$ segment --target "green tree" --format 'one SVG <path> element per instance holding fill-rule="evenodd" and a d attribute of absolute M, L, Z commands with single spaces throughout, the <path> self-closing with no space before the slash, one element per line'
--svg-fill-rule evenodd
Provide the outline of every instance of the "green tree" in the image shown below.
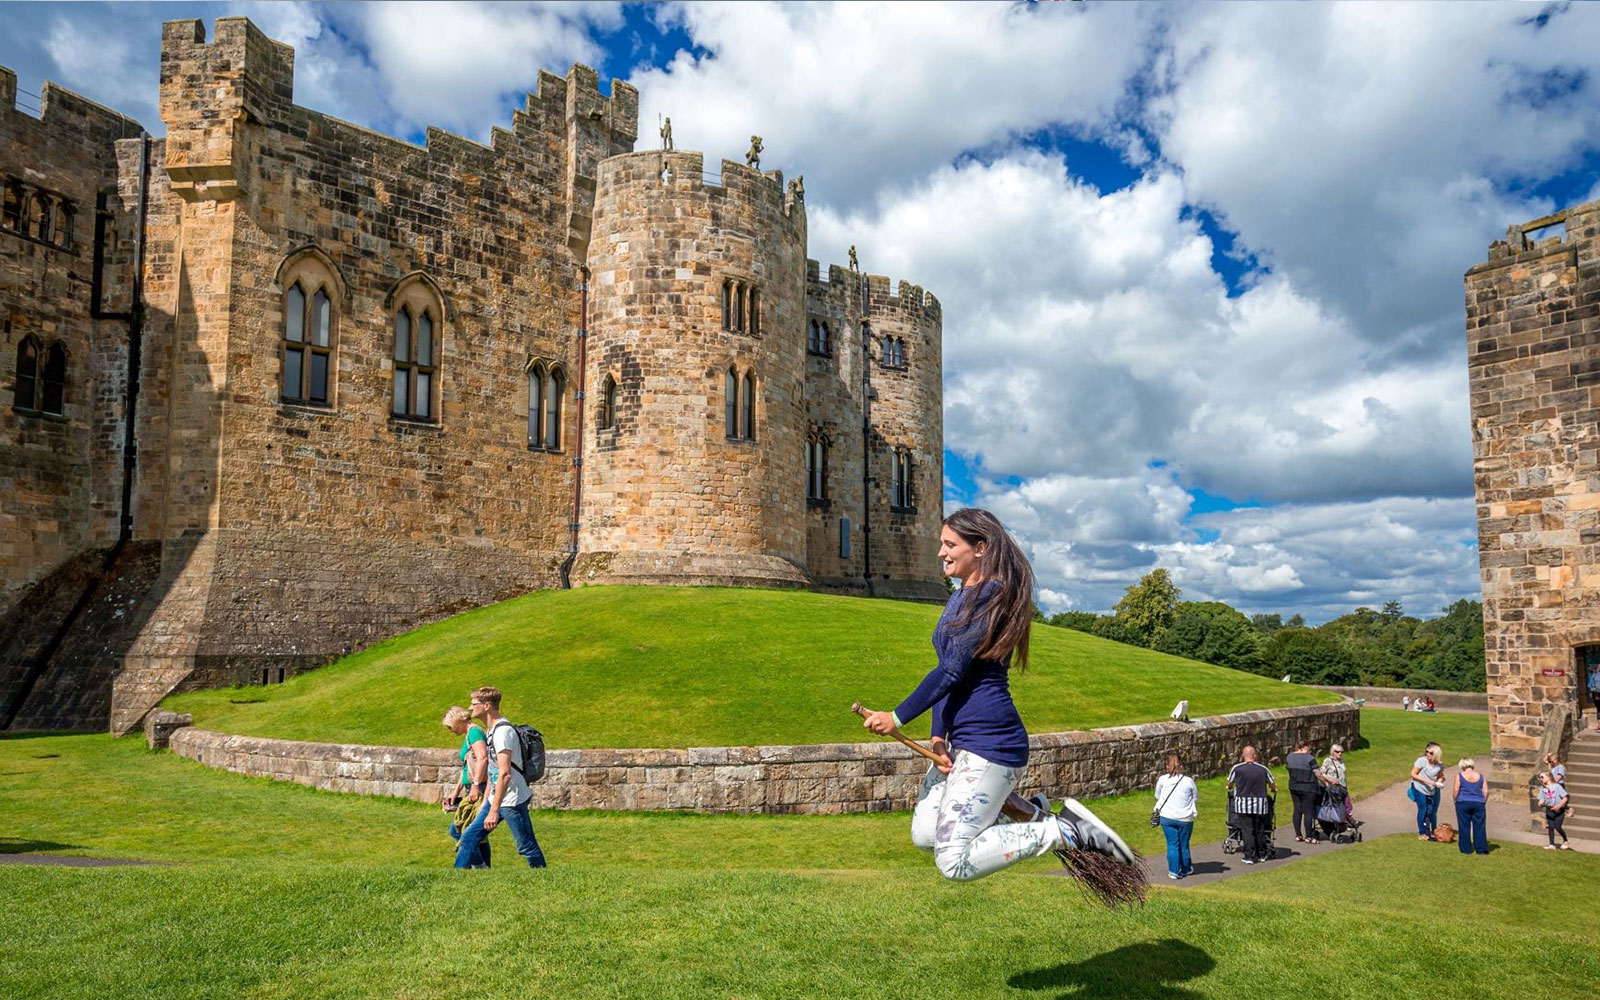
<path fill-rule="evenodd" d="M 1356 683 L 1359 678 L 1356 661 L 1349 651 L 1333 637 L 1316 630 L 1284 628 L 1269 641 L 1263 653 L 1263 659 L 1271 675 L 1288 675 L 1296 683 L 1344 685 Z"/>
<path fill-rule="evenodd" d="M 1400 601 L 1390 601 L 1385 603 L 1382 612 L 1382 616 L 1384 620 L 1391 623 L 1399 620 L 1402 616 L 1402 605 Z"/>
<path fill-rule="evenodd" d="M 1101 615 L 1096 617 L 1092 626 L 1089 630 L 1091 634 L 1101 638 L 1132 645 L 1142 645 L 1125 627 L 1119 618 L 1113 615 Z"/>
<path fill-rule="evenodd" d="M 1255 630 L 1262 635 L 1269 637 L 1284 627 L 1281 615 L 1276 613 L 1271 614 L 1259 613 L 1251 616 L 1250 623 Z"/>
<path fill-rule="evenodd" d="M 1172 581 L 1166 569 L 1158 568 L 1143 576 L 1137 585 L 1129 587 L 1114 609 L 1115 617 L 1134 644 L 1151 646 L 1161 634 L 1172 625 L 1180 591 Z"/>
<path fill-rule="evenodd" d="M 1236 669 L 1260 673 L 1263 665 L 1261 653 L 1264 640 L 1242 613 L 1222 602 L 1183 602 L 1177 605 L 1172 625 L 1158 636 L 1152 648 L 1165 652 Z"/>
<path fill-rule="evenodd" d="M 1049 625 L 1085 632 L 1092 632 L 1098 616 L 1090 612 L 1080 611 L 1067 611 L 1056 614 L 1049 619 Z"/>
<path fill-rule="evenodd" d="M 1305 620 L 1301 614 L 1296 613 L 1283 623 L 1283 628 L 1307 628 Z"/>

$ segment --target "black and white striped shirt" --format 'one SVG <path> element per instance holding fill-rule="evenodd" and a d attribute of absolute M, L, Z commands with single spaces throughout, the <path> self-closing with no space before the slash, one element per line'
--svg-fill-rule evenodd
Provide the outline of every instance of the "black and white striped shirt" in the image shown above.
<path fill-rule="evenodd" d="M 1270 770 L 1258 762 L 1246 761 L 1235 765 L 1229 772 L 1228 783 L 1233 790 L 1233 811 L 1242 815 L 1266 815 L 1269 811 L 1269 790 L 1275 786 Z"/>

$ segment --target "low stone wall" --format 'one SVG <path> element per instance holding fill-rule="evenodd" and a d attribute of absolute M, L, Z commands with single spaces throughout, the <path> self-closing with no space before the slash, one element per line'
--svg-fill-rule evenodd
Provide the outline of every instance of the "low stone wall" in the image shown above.
<path fill-rule="evenodd" d="M 873 743 L 674 749 L 558 750 L 547 753 L 547 776 L 534 786 L 534 808 L 558 809 L 673 810 L 826 814 L 888 811 L 911 808 L 927 763 L 897 743 Z M 1029 768 L 1020 791 L 1092 797 L 1150 788 L 1169 751 L 1182 754 L 1189 773 L 1203 778 L 1225 772 L 1246 742 L 1256 745 L 1267 762 L 1278 762 L 1302 738 L 1321 751 L 1334 742 L 1353 743 L 1359 735 L 1359 709 L 1345 702 L 1203 718 L 1187 723 L 1168 722 L 1033 736 Z M 189 727 L 169 736 L 173 752 L 214 767 L 336 791 L 393 796 L 437 803 L 443 787 L 460 774 L 454 749 L 423 749 L 297 742 L 223 734 Z"/>
<path fill-rule="evenodd" d="M 1347 686 L 1310 685 L 1354 699 L 1363 698 L 1370 704 L 1400 707 L 1402 697 L 1433 697 L 1437 709 L 1487 712 L 1487 694 L 1483 692 L 1466 692 L 1404 688 Z"/>

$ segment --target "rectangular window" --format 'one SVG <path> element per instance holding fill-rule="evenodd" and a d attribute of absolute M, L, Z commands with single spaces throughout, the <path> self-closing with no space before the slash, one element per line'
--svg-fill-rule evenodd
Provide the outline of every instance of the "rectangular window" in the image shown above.
<path fill-rule="evenodd" d="M 431 374 L 424 372 L 418 372 L 416 376 L 416 386 L 415 415 L 424 418 L 431 417 Z"/>
<path fill-rule="evenodd" d="M 286 398 L 300 399 L 303 388 L 303 349 L 297 348 L 289 348 L 285 350 L 284 371 L 284 394 Z"/>
<path fill-rule="evenodd" d="M 313 351 L 311 355 L 310 387 L 308 397 L 310 401 L 317 403 L 327 403 L 328 367 L 329 356 L 325 353 Z M 291 353 L 300 353 L 296 351 Z"/>
<path fill-rule="evenodd" d="M 418 339 L 417 360 L 420 365 L 432 365 L 433 335 L 433 326 L 431 318 L 425 313 L 418 319 Z"/>
<path fill-rule="evenodd" d="M 393 411 L 395 415 L 405 416 L 408 412 L 408 379 L 409 373 L 406 369 L 397 368 L 394 373 L 393 398 Z"/>
<path fill-rule="evenodd" d="M 841 558 L 849 558 L 851 554 L 851 526 L 849 517 L 841 517 L 839 525 L 839 554 Z"/>

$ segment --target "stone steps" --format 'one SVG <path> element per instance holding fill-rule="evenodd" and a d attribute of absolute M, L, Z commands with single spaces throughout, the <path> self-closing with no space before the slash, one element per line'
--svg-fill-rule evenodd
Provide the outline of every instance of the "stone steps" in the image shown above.
<path fill-rule="evenodd" d="M 1600 738 L 1594 732 L 1586 732 L 1579 735 L 1572 743 L 1565 763 L 1568 769 L 1567 782 L 1571 811 L 1564 824 L 1564 829 L 1570 836 L 1582 839 L 1600 839 Z"/>

